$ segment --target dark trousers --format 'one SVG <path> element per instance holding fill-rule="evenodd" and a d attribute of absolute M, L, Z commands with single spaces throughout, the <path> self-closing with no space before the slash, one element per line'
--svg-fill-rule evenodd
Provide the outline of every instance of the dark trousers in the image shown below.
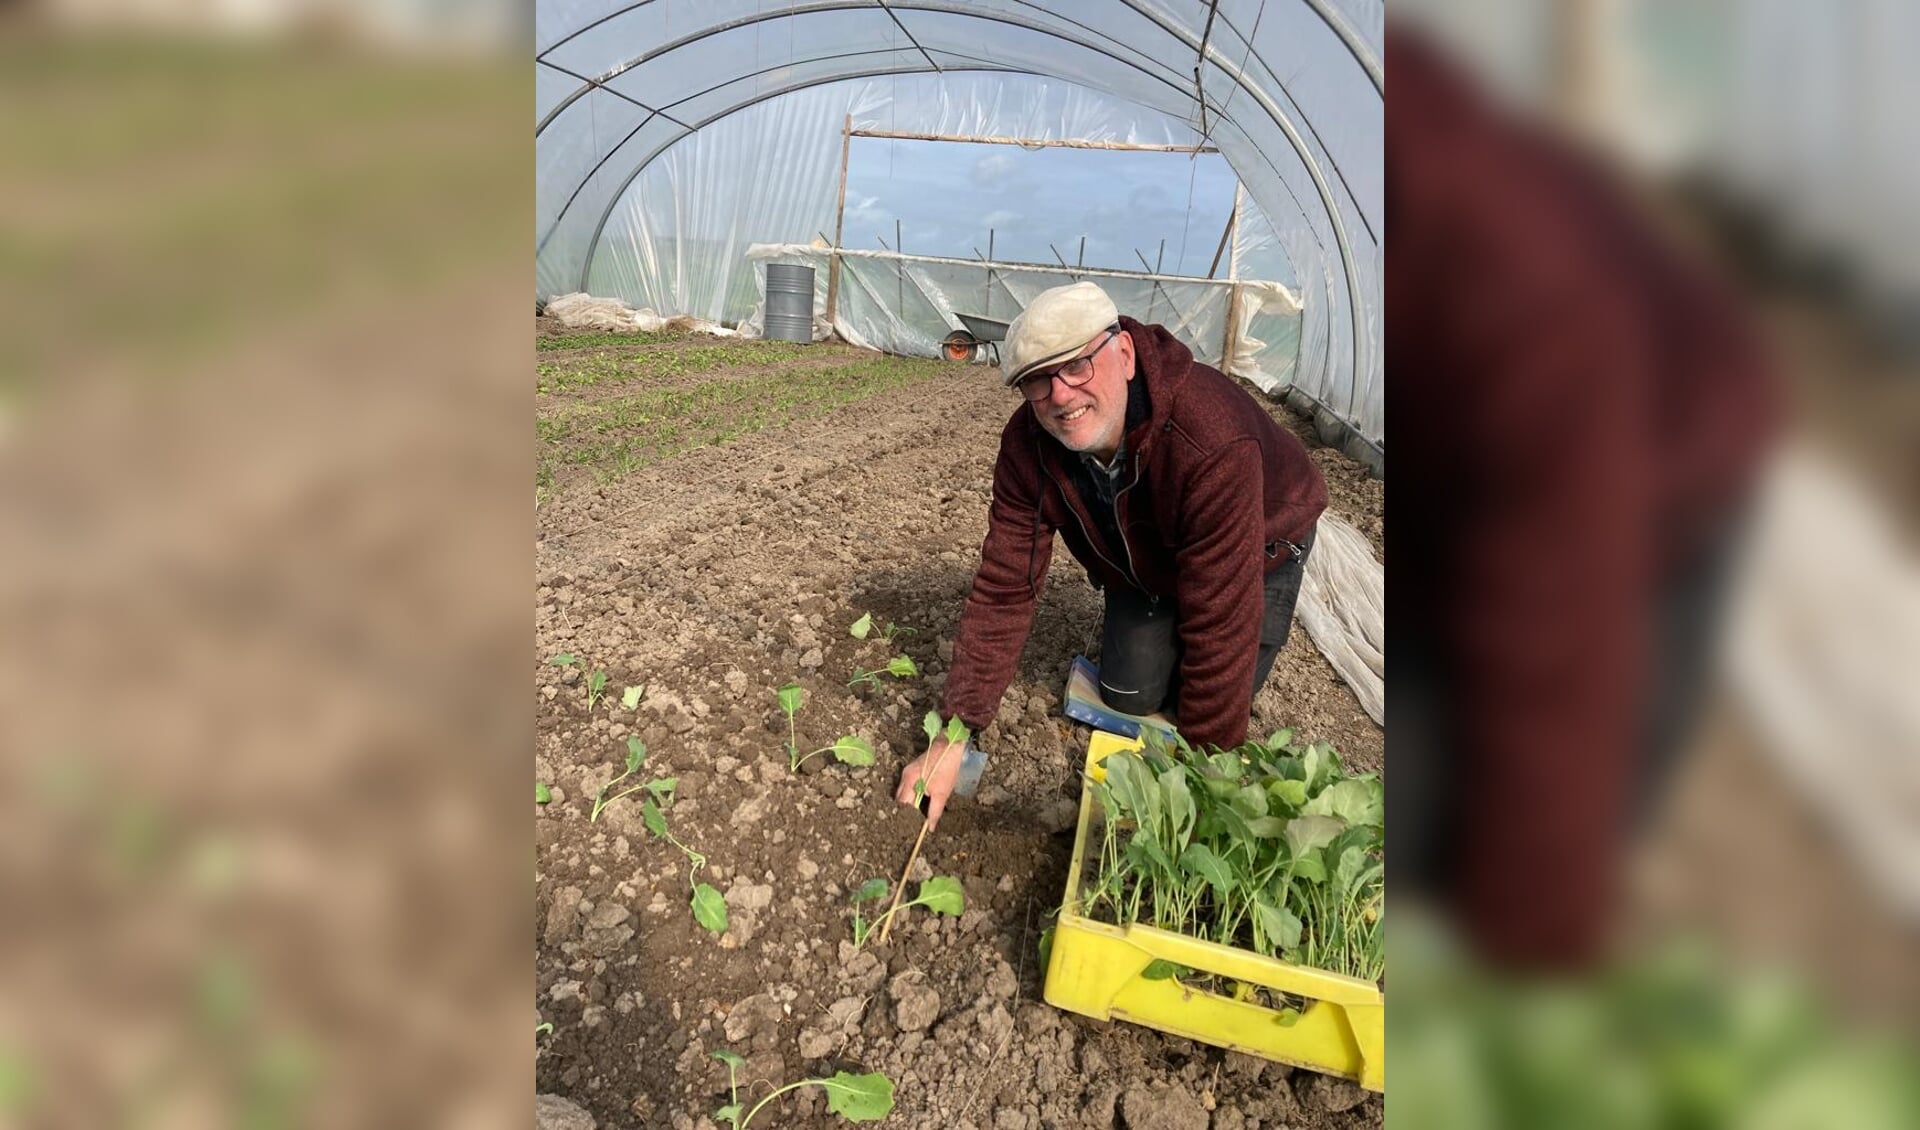
<path fill-rule="evenodd" d="M 1106 592 L 1100 666 L 1100 693 L 1106 705 L 1129 714 L 1146 714 L 1176 708 L 1181 648 L 1177 631 L 1177 615 L 1173 600 L 1110 587 Z M 1248 694 L 1248 704 L 1267 678 L 1289 635 L 1306 560 L 1314 542 L 1310 535 L 1297 556 L 1265 573 L 1263 611 L 1256 662 Z M 1292 551 L 1282 542 L 1275 547 L 1275 556 L 1292 557 Z"/>
<path fill-rule="evenodd" d="M 1621 753 L 1635 758 L 1626 830 L 1637 834 L 1649 826 L 1691 740 L 1710 691 L 1712 664 L 1748 523 L 1749 503 L 1735 506 L 1690 562 L 1662 579 L 1648 607 L 1651 649 L 1645 657 L 1643 714 L 1639 747 Z M 1389 706 L 1395 739 L 1394 837 L 1399 848 L 1395 873 L 1404 890 L 1443 897 L 1455 887 L 1457 826 L 1467 802 L 1459 783 L 1467 777 L 1465 750 L 1471 740 L 1452 709 L 1458 690 L 1449 664 L 1425 631 L 1408 629 L 1404 619 L 1388 640 L 1394 651 L 1395 686 Z"/>

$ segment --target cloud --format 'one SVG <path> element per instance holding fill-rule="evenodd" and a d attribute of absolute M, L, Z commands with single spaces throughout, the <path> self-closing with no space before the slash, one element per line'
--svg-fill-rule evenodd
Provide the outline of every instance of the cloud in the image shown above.
<path fill-rule="evenodd" d="M 879 207 L 879 197 L 868 195 L 849 200 L 846 207 L 846 217 L 857 222 L 876 222 L 891 217 L 886 209 Z"/>
<path fill-rule="evenodd" d="M 1014 170 L 1015 164 L 1012 155 L 1004 153 L 994 153 L 981 158 L 975 162 L 971 175 L 974 184 L 978 186 L 989 187 L 1003 180 Z"/>
<path fill-rule="evenodd" d="M 983 217 L 980 222 L 983 227 L 992 228 L 1002 228 L 1007 227 L 1021 220 L 1022 216 L 1018 213 L 1002 209 L 990 212 Z"/>

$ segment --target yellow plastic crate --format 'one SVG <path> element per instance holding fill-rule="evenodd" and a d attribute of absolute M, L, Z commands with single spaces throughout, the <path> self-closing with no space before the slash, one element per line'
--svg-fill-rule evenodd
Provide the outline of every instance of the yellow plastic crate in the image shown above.
<path fill-rule="evenodd" d="M 1384 1091 L 1384 995 L 1375 984 L 1144 925 L 1119 928 L 1080 915 L 1079 890 L 1097 801 L 1090 787 L 1083 784 L 1078 826 L 1063 904 L 1055 929 L 1043 992 L 1047 1003 L 1103 1021 L 1116 1018 L 1221 1047 L 1353 1080 L 1371 1091 Z M 1276 1010 L 1192 989 L 1172 979 L 1146 980 L 1140 975 L 1155 958 L 1310 999 L 1292 1026 L 1281 1026 Z M 1140 749 L 1141 742 L 1097 732 L 1088 744 L 1087 773 L 1097 781 L 1105 776 L 1100 762 L 1114 751 Z"/>

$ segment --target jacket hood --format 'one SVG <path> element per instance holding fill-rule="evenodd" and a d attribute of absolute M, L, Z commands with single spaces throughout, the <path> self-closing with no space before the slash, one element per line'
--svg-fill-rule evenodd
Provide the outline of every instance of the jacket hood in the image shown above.
<path fill-rule="evenodd" d="M 1129 451 L 1142 452 L 1165 427 L 1172 414 L 1174 404 L 1188 378 L 1194 358 L 1191 350 L 1160 325 L 1150 325 L 1122 316 L 1119 320 L 1123 330 L 1128 331 L 1133 340 L 1136 360 L 1136 379 L 1145 381 L 1150 403 L 1150 414 L 1147 420 L 1129 430 L 1126 440 Z"/>

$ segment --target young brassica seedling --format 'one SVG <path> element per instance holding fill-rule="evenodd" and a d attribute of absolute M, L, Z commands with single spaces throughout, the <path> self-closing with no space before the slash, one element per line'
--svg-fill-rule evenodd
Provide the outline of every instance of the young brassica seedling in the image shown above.
<path fill-rule="evenodd" d="M 891 1080 L 882 1072 L 855 1075 L 840 1070 L 830 1077 L 805 1079 L 782 1086 L 769 1093 L 743 1115 L 737 1079 L 738 1071 L 747 1061 L 725 1048 L 712 1053 L 713 1057 L 728 1065 L 730 1102 L 714 1112 L 713 1119 L 727 1123 L 735 1130 L 746 1130 L 755 1115 L 778 1096 L 805 1086 L 819 1086 L 826 1092 L 829 1109 L 853 1123 L 878 1121 L 887 1117 L 893 1109 L 894 1089 Z"/>
<path fill-rule="evenodd" d="M 588 700 L 587 705 L 590 712 L 594 709 L 602 695 L 607 682 L 606 672 L 597 670 L 590 674 L 587 682 Z"/>
<path fill-rule="evenodd" d="M 638 771 L 646 756 L 646 746 L 636 735 L 627 738 L 627 752 L 624 772 L 602 785 L 598 791 L 590 813 L 590 822 L 597 822 L 598 815 L 612 802 L 631 794 L 645 786 L 635 786 L 611 798 L 607 796 L 607 792 Z"/>
<path fill-rule="evenodd" d="M 561 653 L 549 658 L 548 662 L 553 665 L 563 667 L 570 667 L 578 665 L 578 660 L 574 655 L 567 653 Z"/>
<path fill-rule="evenodd" d="M 876 927 L 880 927 L 895 915 L 914 906 L 925 906 L 934 913 L 958 917 L 964 911 L 964 893 L 959 881 L 951 877 L 935 876 L 923 881 L 916 899 L 895 905 L 870 922 L 866 920 L 856 911 L 853 920 L 854 946 L 861 949 Z M 852 900 L 856 907 L 863 902 L 885 897 L 888 887 L 883 879 L 875 878 L 867 881 L 855 893 Z"/>
<path fill-rule="evenodd" d="M 926 772 L 915 784 L 916 804 L 924 800 L 926 782 L 937 770 L 956 745 L 964 748 L 970 739 L 972 732 L 957 715 L 945 721 L 943 734 L 942 721 L 937 711 L 929 711 L 923 719 L 923 730 L 928 736 L 928 752 L 931 752 L 935 740 L 943 736 L 950 745 Z"/>
<path fill-rule="evenodd" d="M 797 766 L 797 730 L 795 724 L 795 715 L 804 703 L 804 690 L 797 684 L 789 684 L 777 690 L 777 702 L 789 720 L 790 736 L 787 746 L 790 758 L 790 766 Z"/>
<path fill-rule="evenodd" d="M 552 798 L 550 787 L 544 782 L 536 781 L 535 790 L 535 804 L 545 805 L 551 802 Z"/>
<path fill-rule="evenodd" d="M 856 639 L 865 640 L 871 635 L 874 629 L 874 622 L 871 612 L 865 613 L 849 627 L 849 635 Z M 897 636 L 917 634 L 915 629 L 889 621 L 880 632 L 880 639 L 891 644 Z"/>
<path fill-rule="evenodd" d="M 833 744 L 802 755 L 790 756 L 790 770 L 796 772 L 806 760 L 823 753 L 832 752 L 839 762 L 861 767 L 870 766 L 874 763 L 874 752 L 870 743 L 857 735 L 850 734 L 841 737 Z"/>
<path fill-rule="evenodd" d="M 646 745 L 636 736 L 629 736 L 626 743 L 625 772 L 600 787 L 590 814 L 590 822 L 596 822 L 599 814 L 616 801 L 644 790 L 651 792 L 661 803 L 670 805 L 678 778 L 658 778 L 629 788 L 610 797 L 606 793 L 639 770 L 647 754 Z M 645 805 L 651 807 L 654 801 L 648 800 Z"/>
<path fill-rule="evenodd" d="M 692 892 L 690 907 L 695 918 L 701 925 L 716 934 L 724 933 L 728 926 L 728 917 L 724 897 L 711 885 L 694 881 L 707 864 L 706 856 L 677 839 L 670 830 L 662 807 L 671 805 L 677 786 L 677 778 L 659 778 L 620 794 L 624 796 L 644 788 L 651 794 L 642 803 L 643 822 L 648 832 L 655 837 L 665 840 L 686 855 L 689 866 L 689 882 Z M 637 743 L 637 739 L 630 739 L 630 743 Z M 639 748 L 644 755 L 644 744 Z"/>
<path fill-rule="evenodd" d="M 888 674 L 900 679 L 915 677 L 920 672 L 910 656 L 900 655 L 892 658 L 884 668 L 869 671 L 856 665 L 852 679 L 848 683 L 849 687 L 865 684 L 878 687 L 881 674 Z"/>
<path fill-rule="evenodd" d="M 628 710 L 633 710 L 638 706 L 646 689 L 644 685 L 626 687 L 621 700 L 623 707 Z"/>
<path fill-rule="evenodd" d="M 964 749 L 971 736 L 971 732 L 958 715 L 947 720 L 944 733 L 947 743 L 940 754 L 915 782 L 914 791 L 916 807 L 925 801 L 926 781 L 934 776 L 955 748 Z M 893 905 L 877 921 L 881 924 L 880 941 L 885 943 L 894 914 L 898 909 L 905 885 L 932 823 L 931 813 L 923 817 L 920 831 L 915 841 L 894 896 Z M 939 714 L 930 710 L 923 720 L 923 728 L 928 736 L 930 753 L 935 740 L 942 734 Z"/>

